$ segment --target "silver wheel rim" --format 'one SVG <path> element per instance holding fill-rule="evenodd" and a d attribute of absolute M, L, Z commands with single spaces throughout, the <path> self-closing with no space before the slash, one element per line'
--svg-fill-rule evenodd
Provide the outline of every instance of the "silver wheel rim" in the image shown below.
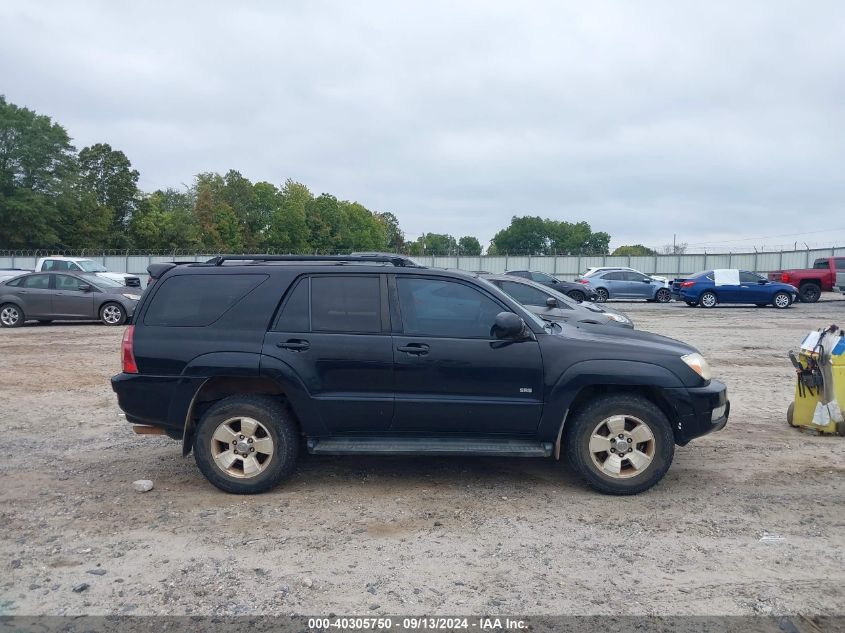
<path fill-rule="evenodd" d="M 598 302 L 604 302 L 608 299 L 608 295 L 607 291 L 603 289 L 599 289 L 598 291 L 597 289 L 597 298 Z"/>
<path fill-rule="evenodd" d="M 211 452 L 215 465 L 228 476 L 241 479 L 249 479 L 260 475 L 271 463 L 274 450 L 274 444 L 271 436 L 266 427 L 259 421 L 249 417 L 233 417 L 219 424 L 211 439 Z"/>
<path fill-rule="evenodd" d="M 105 322 L 109 324 L 115 324 L 119 323 L 122 318 L 122 310 L 118 307 L 113 305 L 109 305 L 104 308 L 102 317 Z"/>
<path fill-rule="evenodd" d="M 11 326 L 15 325 L 18 321 L 20 317 L 19 311 L 15 308 L 11 306 L 5 306 L 0 313 L 0 320 L 4 325 Z"/>
<path fill-rule="evenodd" d="M 701 300 L 702 305 L 706 307 L 713 307 L 716 303 L 716 296 L 710 293 L 706 293 Z"/>
<path fill-rule="evenodd" d="M 789 306 L 789 296 L 782 294 L 780 294 L 775 297 L 775 303 L 778 307 L 783 308 Z"/>
<path fill-rule="evenodd" d="M 658 302 L 668 302 L 670 297 L 669 295 L 669 291 L 665 289 L 660 289 L 657 294 L 657 298 Z"/>
<path fill-rule="evenodd" d="M 655 438 L 650 428 L 641 419 L 628 415 L 615 415 L 604 419 L 594 428 L 589 441 L 589 451 L 593 463 L 601 473 L 615 479 L 627 479 L 642 474 L 653 462 L 656 446 Z"/>

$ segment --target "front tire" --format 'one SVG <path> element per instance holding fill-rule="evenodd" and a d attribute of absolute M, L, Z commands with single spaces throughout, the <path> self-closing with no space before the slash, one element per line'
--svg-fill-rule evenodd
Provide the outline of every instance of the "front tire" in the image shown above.
<path fill-rule="evenodd" d="M 780 309 L 784 309 L 789 308 L 792 302 L 792 298 L 789 293 L 785 292 L 779 292 L 774 295 L 772 304 L 776 308 Z"/>
<path fill-rule="evenodd" d="M 213 405 L 202 417 L 194 436 L 193 449 L 197 465 L 205 477 L 220 490 L 235 494 L 257 494 L 271 489 L 293 472 L 299 450 L 298 429 L 290 411 L 278 400 L 267 396 L 244 395 L 229 397 Z"/>
<path fill-rule="evenodd" d="M 572 299 L 580 303 L 586 300 L 586 295 L 582 292 L 577 290 L 573 290 L 566 294 Z"/>
<path fill-rule="evenodd" d="M 103 305 L 100 310 L 99 315 L 100 319 L 105 325 L 114 326 L 122 325 L 126 319 L 126 313 L 124 309 L 120 304 L 112 302 Z"/>
<path fill-rule="evenodd" d="M 9 303 L 0 306 L 0 327 L 11 328 L 21 327 L 25 321 L 25 316 L 23 310 L 18 305 Z"/>
<path fill-rule="evenodd" d="M 606 302 L 609 298 L 609 294 L 607 290 L 603 288 L 599 288 L 595 290 L 597 296 L 596 300 L 598 303 L 602 303 Z"/>
<path fill-rule="evenodd" d="M 566 452 L 571 465 L 591 487 L 605 494 L 630 495 L 645 491 L 660 481 L 670 467 L 674 452 L 674 438 L 669 421 L 656 405 L 642 396 L 631 394 L 600 396 L 583 407 L 566 426 Z"/>
<path fill-rule="evenodd" d="M 802 302 L 809 303 L 817 303 L 821 296 L 821 289 L 819 285 L 815 283 L 805 283 L 800 286 L 799 295 Z"/>
<path fill-rule="evenodd" d="M 671 299 L 671 295 L 670 291 L 666 288 L 661 288 L 657 290 L 655 296 L 655 300 L 660 303 L 668 303 Z"/>
<path fill-rule="evenodd" d="M 716 306 L 718 302 L 716 295 L 710 291 L 705 291 L 701 296 L 699 300 L 700 305 L 705 308 L 712 308 Z"/>

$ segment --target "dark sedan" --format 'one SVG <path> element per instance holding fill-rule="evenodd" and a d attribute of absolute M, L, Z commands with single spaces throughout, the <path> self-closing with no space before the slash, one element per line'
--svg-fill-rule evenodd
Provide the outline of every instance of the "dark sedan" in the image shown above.
<path fill-rule="evenodd" d="M 20 276 L 0 284 L 0 326 L 8 328 L 19 327 L 29 320 L 36 320 L 42 323 L 48 323 L 54 320 L 98 320 L 107 325 L 121 325 L 131 318 L 140 297 L 140 289 L 126 287 L 117 282 L 93 274 L 79 273 L 33 273 Z"/>
<path fill-rule="evenodd" d="M 570 297 L 536 282 L 510 275 L 481 275 L 480 277 L 495 285 L 534 314 L 547 321 L 564 322 L 574 325 L 581 323 L 608 325 L 633 328 L 633 323 L 626 315 L 611 309 L 588 302 L 579 303 L 571 299 Z"/>
<path fill-rule="evenodd" d="M 566 295 L 578 302 L 587 301 L 595 301 L 597 297 L 595 289 L 588 283 L 577 283 L 560 280 L 553 276 L 539 271 L 517 270 L 507 271 L 504 274 L 524 278 L 543 285 Z"/>

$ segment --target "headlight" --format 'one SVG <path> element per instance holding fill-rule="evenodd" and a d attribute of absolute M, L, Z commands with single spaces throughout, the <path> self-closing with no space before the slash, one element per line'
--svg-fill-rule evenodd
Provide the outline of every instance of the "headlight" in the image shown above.
<path fill-rule="evenodd" d="M 607 312 L 607 316 L 613 320 L 622 323 L 629 323 L 630 319 L 620 314 L 612 313 Z"/>
<path fill-rule="evenodd" d="M 681 357 L 681 360 L 705 380 L 710 380 L 712 376 L 711 371 L 707 362 L 699 353 L 691 353 Z"/>
<path fill-rule="evenodd" d="M 123 296 L 128 299 L 135 301 L 139 301 L 141 297 L 139 296 L 141 295 L 125 293 L 124 292 Z"/>

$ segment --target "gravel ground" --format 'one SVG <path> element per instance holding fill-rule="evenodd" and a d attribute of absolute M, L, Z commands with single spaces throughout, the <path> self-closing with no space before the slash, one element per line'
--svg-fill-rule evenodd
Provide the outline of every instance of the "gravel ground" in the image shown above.
<path fill-rule="evenodd" d="M 785 425 L 785 411 L 792 398 L 793 373 L 786 355 L 809 330 L 841 320 L 845 301 L 832 294 L 816 305 L 799 304 L 786 311 L 739 307 L 694 310 L 678 304 L 613 303 L 633 317 L 638 327 L 696 344 L 728 386 L 733 410 L 727 429 L 678 449 L 668 476 L 654 490 L 632 498 L 604 497 L 585 488 L 565 465 L 546 459 L 304 457 L 292 479 L 268 494 L 251 498 L 224 495 L 202 479 L 191 458 L 181 459 L 179 444 L 162 437 L 137 437 L 119 415 L 107 378 L 118 370 L 120 330 L 94 324 L 37 326 L 0 331 L 0 420 L 7 439 L 7 456 L 0 464 L 0 615 L 63 614 L 472 614 L 842 614 L 845 597 L 845 438 L 807 436 Z M 134 479 L 154 479 L 155 489 L 143 494 L 132 489 Z M 760 542 L 767 533 L 783 539 Z"/>

